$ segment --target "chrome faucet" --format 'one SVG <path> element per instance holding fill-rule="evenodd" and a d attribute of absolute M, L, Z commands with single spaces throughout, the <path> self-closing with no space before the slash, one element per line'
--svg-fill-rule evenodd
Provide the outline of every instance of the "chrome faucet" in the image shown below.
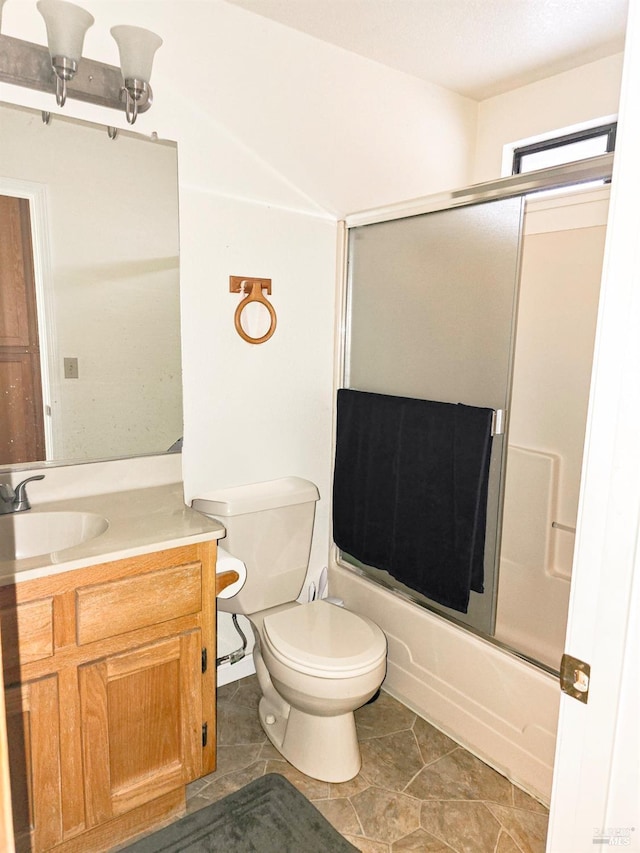
<path fill-rule="evenodd" d="M 14 489 L 10 484 L 0 483 L 0 514 L 7 514 L 29 510 L 31 506 L 26 493 L 26 484 L 32 481 L 44 479 L 44 475 L 35 475 L 24 480 L 17 485 Z"/>

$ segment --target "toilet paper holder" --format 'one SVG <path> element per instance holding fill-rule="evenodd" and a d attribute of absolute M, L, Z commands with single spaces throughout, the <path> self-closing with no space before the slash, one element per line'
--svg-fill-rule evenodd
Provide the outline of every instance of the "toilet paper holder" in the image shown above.
<path fill-rule="evenodd" d="M 242 588 L 246 580 L 247 572 L 246 566 L 243 561 L 233 556 L 223 549 L 219 545 L 217 549 L 216 570 L 216 598 L 229 598 L 235 596 Z"/>
<path fill-rule="evenodd" d="M 242 339 L 251 344 L 262 344 L 271 338 L 275 331 L 277 323 L 277 317 L 274 307 L 264 295 L 264 291 L 271 296 L 271 279 L 263 278 L 248 278 L 240 276 L 230 276 L 229 283 L 229 291 L 233 293 L 245 293 L 245 297 L 237 306 L 234 316 L 234 321 L 236 330 Z M 261 304 L 268 310 L 270 317 L 270 325 L 266 333 L 259 337 L 251 337 L 243 328 L 241 322 L 241 316 L 245 308 L 254 301 Z"/>
<path fill-rule="evenodd" d="M 239 580 L 239 574 L 235 571 L 225 571 L 216 575 L 216 598 L 228 587 Z"/>

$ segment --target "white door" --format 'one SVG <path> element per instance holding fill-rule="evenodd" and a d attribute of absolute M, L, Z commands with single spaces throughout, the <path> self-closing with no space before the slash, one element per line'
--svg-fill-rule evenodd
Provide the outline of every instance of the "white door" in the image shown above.
<path fill-rule="evenodd" d="M 638 551 L 640 524 L 640 158 L 640 8 L 631 1 L 598 331 L 596 346 L 569 617 L 566 652 L 592 665 L 587 705 L 562 694 L 547 850 L 553 853 L 579 853 L 612 845 L 640 851 L 640 787 L 639 783 L 640 671 L 638 617 L 640 606 L 640 557 Z"/>

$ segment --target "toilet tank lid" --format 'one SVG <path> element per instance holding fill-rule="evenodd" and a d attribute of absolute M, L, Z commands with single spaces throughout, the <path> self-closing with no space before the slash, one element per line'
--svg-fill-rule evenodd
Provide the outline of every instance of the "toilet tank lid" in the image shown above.
<path fill-rule="evenodd" d="M 192 508 L 208 515 L 219 516 L 234 516 L 319 500 L 318 488 L 312 482 L 298 477 L 287 477 L 276 480 L 217 489 L 202 495 L 192 501 Z"/>

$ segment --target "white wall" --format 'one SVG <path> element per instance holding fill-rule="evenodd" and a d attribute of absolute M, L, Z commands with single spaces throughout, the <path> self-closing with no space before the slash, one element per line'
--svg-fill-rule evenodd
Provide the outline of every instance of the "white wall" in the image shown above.
<path fill-rule="evenodd" d="M 478 127 L 473 183 L 491 180 L 501 176 L 503 146 L 514 142 L 545 134 L 555 135 L 554 131 L 594 120 L 611 118 L 617 116 L 622 69 L 623 53 L 612 56 L 513 90 L 481 102 L 478 107 Z"/>
<path fill-rule="evenodd" d="M 186 500 L 205 489 L 293 474 L 311 478 L 321 490 L 309 573 L 316 576 L 327 561 L 331 444 L 337 214 L 469 182 L 475 136 L 475 102 L 338 49 L 217 0 L 188 2 L 88 0 L 83 4 L 97 19 L 87 35 L 84 54 L 117 65 L 117 49 L 107 30 L 116 23 L 138 24 L 158 32 L 165 40 L 154 61 L 152 110 L 138 118 L 136 129 L 178 141 L 180 212 L 180 246 L 185 436 L 183 464 Z M 228 292 L 228 275 L 270 277 L 273 281 L 272 302 L 279 316 L 274 338 L 259 347 L 242 342 L 233 329 L 233 314 L 240 298 Z M 43 44 L 45 27 L 33 3 L 8 3 L 3 11 L 3 33 Z M 54 97 L 0 84 L 0 99 L 55 111 Z M 125 127 L 123 115 L 68 100 L 66 114 Z"/>
<path fill-rule="evenodd" d="M 337 216 L 419 194 L 434 192 L 469 180 L 473 152 L 477 106 L 475 102 L 434 85 L 416 79 L 223 2 L 189 3 L 196 27 L 180 11 L 181 3 L 169 4 L 178 12 L 172 34 L 179 52 L 202 71 L 196 104 L 206 103 L 208 112 L 236 141 L 245 146 L 309 200 Z M 255 199 L 255 187 L 247 192 Z"/>

